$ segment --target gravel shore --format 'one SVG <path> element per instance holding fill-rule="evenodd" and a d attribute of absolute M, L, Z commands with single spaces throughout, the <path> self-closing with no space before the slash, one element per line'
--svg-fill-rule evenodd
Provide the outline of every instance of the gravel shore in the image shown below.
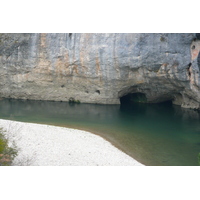
<path fill-rule="evenodd" d="M 13 165 L 17 166 L 19 165 L 24 166 L 28 165 L 33 166 L 129 166 L 143 166 L 131 157 L 121 151 L 115 147 L 110 143 L 99 136 L 85 131 L 47 125 L 43 125 L 30 123 L 26 123 L 0 119 L 0 126 L 6 131 L 5 134 L 10 142 L 10 145 L 12 145 L 14 141 L 19 150 L 19 155 L 14 159 Z"/>

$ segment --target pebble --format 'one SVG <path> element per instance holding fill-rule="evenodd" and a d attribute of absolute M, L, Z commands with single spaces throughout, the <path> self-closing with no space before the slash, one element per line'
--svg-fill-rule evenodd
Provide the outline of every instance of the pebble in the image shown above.
<path fill-rule="evenodd" d="M 101 137 L 97 135 L 85 131 L 54 126 L 19 122 L 7 120 L 0 119 L 0 126 L 6 131 L 6 135 L 10 141 L 14 141 L 19 149 L 19 153 L 12 164 L 16 166 L 19 165 L 23 166 L 27 165 L 36 166 L 142 166 L 142 164 L 138 162 L 112 145 L 112 144 Z"/>

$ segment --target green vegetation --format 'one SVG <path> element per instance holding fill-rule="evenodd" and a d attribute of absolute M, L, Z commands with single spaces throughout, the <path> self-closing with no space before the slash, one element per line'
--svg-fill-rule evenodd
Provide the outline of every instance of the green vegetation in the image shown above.
<path fill-rule="evenodd" d="M 200 152 L 198 155 L 198 163 L 200 167 Z"/>
<path fill-rule="evenodd" d="M 17 155 L 17 149 L 12 147 L 9 147 L 8 145 L 8 141 L 5 136 L 4 133 L 4 132 L 1 128 L 0 131 L 0 166 L 9 166 L 13 163 L 12 162 Z"/>
<path fill-rule="evenodd" d="M 165 39 L 162 35 L 160 38 L 161 43 L 162 42 L 166 41 L 165 40 Z"/>
<path fill-rule="evenodd" d="M 80 101 L 78 100 L 76 100 L 72 97 L 69 98 L 69 103 L 76 104 L 74 103 L 79 104 L 80 104 Z"/>

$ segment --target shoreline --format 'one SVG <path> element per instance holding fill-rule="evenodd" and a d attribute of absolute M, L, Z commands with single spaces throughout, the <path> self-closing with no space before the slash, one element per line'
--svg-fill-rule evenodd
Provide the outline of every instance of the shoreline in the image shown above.
<path fill-rule="evenodd" d="M 125 153 L 116 147 L 104 138 L 94 133 L 83 130 L 50 125 L 23 122 L 1 119 L 0 120 L 0 125 L 6 132 L 5 134 L 8 138 L 10 142 L 14 141 L 19 149 L 20 148 L 18 156 L 14 160 L 13 165 L 16 166 L 20 165 L 22 166 L 26 165 L 35 166 L 143 166 L 143 165 L 130 156 Z"/>

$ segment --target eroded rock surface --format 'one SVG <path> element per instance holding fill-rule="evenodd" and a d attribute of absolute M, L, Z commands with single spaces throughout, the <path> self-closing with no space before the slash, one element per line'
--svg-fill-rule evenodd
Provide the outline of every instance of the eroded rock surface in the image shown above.
<path fill-rule="evenodd" d="M 170 100 L 177 104 L 187 108 L 199 108 L 200 96 L 199 88 L 200 86 L 199 76 L 200 58 L 200 39 L 199 34 L 189 33 L 143 34 L 138 33 L 134 34 L 116 34 L 112 33 L 108 34 L 84 34 L 66 33 L 58 34 L 54 33 L 28 34 L 16 34 L 0 34 L 0 97 L 43 100 L 68 101 L 70 97 L 85 103 L 120 104 L 120 98 L 130 93 L 142 93 L 146 95 L 147 102 L 155 103 Z"/>

